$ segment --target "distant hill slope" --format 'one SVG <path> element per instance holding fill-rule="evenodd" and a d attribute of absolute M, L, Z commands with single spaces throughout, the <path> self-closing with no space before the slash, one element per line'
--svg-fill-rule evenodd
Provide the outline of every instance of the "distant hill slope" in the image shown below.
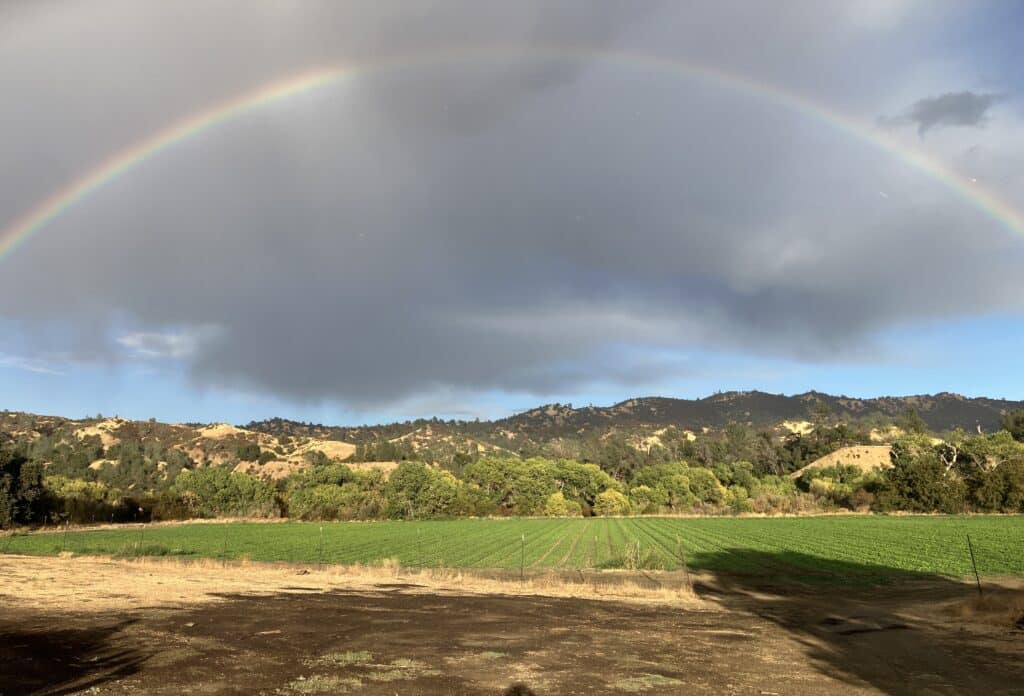
<path fill-rule="evenodd" d="M 496 422 L 511 428 L 558 431 L 613 423 L 617 425 L 639 424 L 660 426 L 675 425 L 693 430 L 705 427 L 720 428 L 731 422 L 747 423 L 758 426 L 770 426 L 786 421 L 811 420 L 822 403 L 833 417 L 843 419 L 876 416 L 894 419 L 914 407 L 931 430 L 938 431 L 960 428 L 973 431 L 979 426 L 988 431 L 999 429 L 1002 413 L 1024 408 L 1024 402 L 965 397 L 948 393 L 930 395 L 860 399 L 812 392 L 791 396 L 752 392 L 726 392 L 695 400 L 650 397 L 631 399 L 609 407 L 589 407 L 576 409 L 558 404 L 540 407 Z"/>
<path fill-rule="evenodd" d="M 513 449 L 517 439 L 537 441 L 611 430 L 626 431 L 640 426 L 659 427 L 674 426 L 695 431 L 705 428 L 721 428 L 733 421 L 761 427 L 775 427 L 786 421 L 809 421 L 823 405 L 834 419 L 843 420 L 873 416 L 891 420 L 900 416 L 910 408 L 915 409 L 930 429 L 937 432 L 959 428 L 974 432 L 979 426 L 986 432 L 998 430 L 1003 413 L 1024 408 L 1024 401 L 1010 401 L 985 398 L 969 398 L 949 393 L 927 395 L 862 399 L 811 392 L 790 396 L 751 391 L 721 393 L 695 400 L 654 397 L 630 399 L 611 406 L 574 408 L 570 405 L 548 404 L 502 419 L 481 422 L 422 420 L 374 426 L 338 427 L 308 424 L 278 419 L 250 423 L 245 428 L 271 434 L 336 439 L 354 443 L 403 437 L 428 427 L 437 436 L 474 438 Z"/>
<path fill-rule="evenodd" d="M 380 425 L 348 427 L 302 423 L 278 418 L 237 427 L 224 424 L 179 424 L 99 418 L 79 420 L 14 412 L 0 412 L 0 441 L 32 441 L 34 454 L 43 462 L 56 462 L 56 471 L 104 470 L 112 477 L 118 461 L 150 461 L 158 470 L 151 477 L 167 477 L 181 466 L 227 466 L 275 477 L 306 468 L 318 452 L 330 459 L 395 462 L 414 457 L 459 468 L 475 455 L 542 456 L 604 462 L 613 467 L 636 452 L 648 452 L 653 444 L 675 447 L 705 430 L 717 431 L 734 422 L 752 425 L 759 431 L 770 431 L 776 443 L 793 431 L 807 431 L 819 415 L 827 412 L 829 421 L 878 420 L 859 424 L 875 433 L 898 432 L 887 426 L 913 407 L 931 430 L 937 432 L 954 429 L 997 431 L 1003 413 L 1024 408 L 1024 402 L 962 397 L 954 394 L 858 399 L 812 392 L 791 396 L 752 392 L 725 392 L 694 400 L 653 397 L 631 399 L 611 406 L 574 408 L 570 405 L 551 404 L 493 421 L 443 421 L 436 418 Z M 888 437 L 878 436 L 878 445 L 884 445 Z"/>
<path fill-rule="evenodd" d="M 790 474 L 790 478 L 797 479 L 808 471 L 838 466 L 855 466 L 865 472 L 888 468 L 892 467 L 891 458 L 892 448 L 888 445 L 856 445 L 842 448 L 822 457 Z"/>

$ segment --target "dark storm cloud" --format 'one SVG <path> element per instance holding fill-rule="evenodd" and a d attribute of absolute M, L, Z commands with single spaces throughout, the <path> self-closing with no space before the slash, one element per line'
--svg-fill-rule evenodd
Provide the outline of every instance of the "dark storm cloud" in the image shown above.
<path fill-rule="evenodd" d="M 947 93 L 919 100 L 909 107 L 905 114 L 889 122 L 916 124 L 918 134 L 923 135 L 934 128 L 951 126 L 980 127 L 986 123 L 988 113 L 992 106 L 1002 99 L 1002 95 L 986 93 L 976 93 L 969 91 Z"/>
<path fill-rule="evenodd" d="M 927 179 L 909 178 L 894 162 L 825 131 L 807 141 L 808 122 L 775 106 L 711 85 L 614 64 L 531 59 L 525 56 L 411 65 L 264 108 L 159 155 L 74 208 L 0 266 L 0 318 L 17 323 L 21 342 L 6 355 L 71 351 L 77 359 L 180 361 L 200 385 L 242 386 L 298 400 L 330 399 L 357 405 L 391 403 L 417 395 L 507 390 L 549 395 L 595 382 L 638 385 L 700 369 L 685 358 L 687 351 L 726 350 L 809 360 L 860 359 L 879 333 L 910 318 L 942 318 L 1019 304 L 1024 284 L 988 221 Z M 50 44 L 75 25 L 64 13 L 21 24 L 21 33 L 38 33 L 35 53 L 0 30 L 1 77 L 21 90 L 0 141 L 21 175 L 0 193 L 0 213 L 9 218 L 77 172 L 179 116 L 263 82 L 319 65 L 365 62 L 392 55 L 429 55 L 453 46 L 585 44 L 603 50 L 638 42 L 649 53 L 700 44 L 710 65 L 750 54 L 749 71 L 792 69 L 793 49 L 819 52 L 837 42 L 854 49 L 863 26 L 892 25 L 887 16 L 859 15 L 840 43 L 834 13 L 814 4 L 759 18 L 764 44 L 734 30 L 744 4 L 689 7 L 581 2 L 478 3 L 372 4 L 277 5 L 144 11 L 135 3 L 100 3 L 114 35 Z M 48 71 L 69 76 L 56 84 L 24 79 Z M 110 86 L 128 50 L 134 63 Z M 707 40 L 708 27 L 721 27 L 721 47 Z M 647 33 L 672 39 L 652 47 L 642 42 Z"/>

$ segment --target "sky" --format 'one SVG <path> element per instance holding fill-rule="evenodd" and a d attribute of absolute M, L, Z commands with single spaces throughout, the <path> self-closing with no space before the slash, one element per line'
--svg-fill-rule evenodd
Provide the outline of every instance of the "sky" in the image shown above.
<path fill-rule="evenodd" d="M 563 0 L 367 2 L 82 0 L 12 0 L 0 5 L 0 163 L 0 408 L 79 417 L 94 415 L 240 423 L 275 416 L 339 425 L 422 417 L 495 418 L 547 402 L 608 404 L 644 394 L 692 398 L 731 389 L 797 393 L 813 389 L 862 397 L 940 392 L 1024 399 L 1024 69 L 1018 55 L 1024 3 L 900 0 L 796 1 L 784 3 Z"/>

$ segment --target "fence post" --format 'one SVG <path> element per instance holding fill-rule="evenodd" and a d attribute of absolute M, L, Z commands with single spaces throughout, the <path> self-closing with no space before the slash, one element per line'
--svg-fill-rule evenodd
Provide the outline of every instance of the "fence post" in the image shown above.
<path fill-rule="evenodd" d="M 322 568 L 324 560 L 323 558 L 324 552 L 324 540 L 323 527 L 321 524 L 319 527 L 319 538 L 318 561 L 319 567 Z"/>
<path fill-rule="evenodd" d="M 685 553 L 685 549 L 681 541 L 681 538 L 677 534 L 677 552 L 681 562 L 685 580 L 687 587 L 692 590 L 692 583 L 689 574 Z"/>
<path fill-rule="evenodd" d="M 225 568 L 226 566 L 228 547 L 228 524 L 225 522 L 224 527 L 223 543 L 222 554 L 222 568 Z"/>
<path fill-rule="evenodd" d="M 524 574 L 525 568 L 525 533 L 521 533 L 521 558 L 520 575 L 521 585 L 525 582 Z"/>
<path fill-rule="evenodd" d="M 982 588 L 973 550 L 973 547 L 968 533 L 967 539 L 972 565 L 976 579 L 977 587 L 979 596 L 982 596 Z"/>

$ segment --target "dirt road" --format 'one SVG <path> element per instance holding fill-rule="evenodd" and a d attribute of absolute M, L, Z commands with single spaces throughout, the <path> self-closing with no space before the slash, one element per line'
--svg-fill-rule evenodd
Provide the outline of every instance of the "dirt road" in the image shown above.
<path fill-rule="evenodd" d="M 78 558 L 0 557 L 0 694 L 134 693 L 193 694 L 500 694 L 517 682 L 540 694 L 648 693 L 727 694 L 1024 694 L 1024 634 L 1007 618 L 1018 597 L 1006 591 L 978 614 L 964 585 L 944 581 L 849 593 L 768 590 L 731 579 L 699 578 L 699 600 L 651 601 L 570 596 L 572 588 L 551 592 L 566 596 L 522 596 L 474 591 L 490 588 L 464 579 L 467 588 L 443 588 L 429 579 L 378 574 L 340 575 L 330 569 L 194 566 Z"/>

